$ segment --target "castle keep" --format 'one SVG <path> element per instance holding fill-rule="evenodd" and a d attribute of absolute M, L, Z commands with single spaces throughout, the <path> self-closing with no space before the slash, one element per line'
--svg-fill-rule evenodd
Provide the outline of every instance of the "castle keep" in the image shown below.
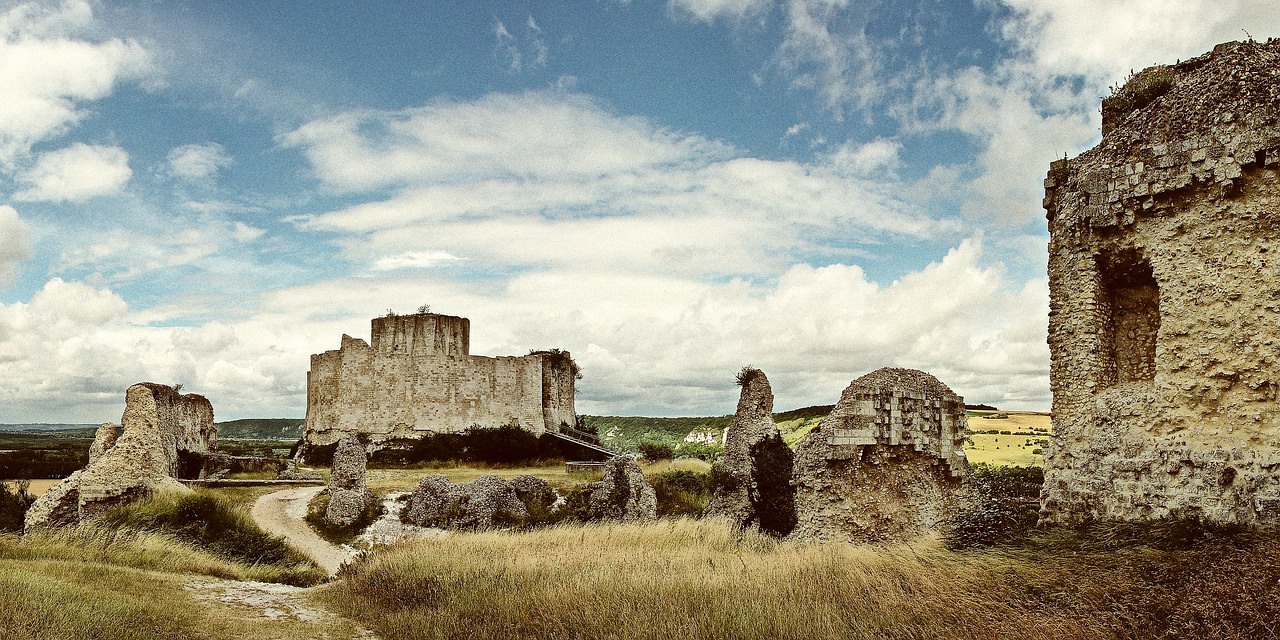
<path fill-rule="evenodd" d="M 537 352 L 525 356 L 493 357 L 469 355 L 469 319 L 430 313 L 390 315 L 372 320 L 371 344 L 344 334 L 339 350 L 313 355 L 308 376 L 308 401 L 304 435 L 305 445 L 318 446 L 333 444 L 347 433 L 362 435 L 373 445 L 393 439 L 416 438 L 427 432 L 459 432 L 472 427 L 489 428 L 516 425 L 537 435 L 575 424 L 574 389 L 575 369 L 568 352 Z"/>
<path fill-rule="evenodd" d="M 1227 43 L 1194 60 L 1143 70 L 1103 104 L 1103 137 L 1099 145 L 1075 158 L 1053 162 L 1045 182 L 1049 243 L 1051 381 L 1055 438 L 1046 459 L 1043 521 L 1070 522 L 1090 518 L 1147 519 L 1173 515 L 1196 516 L 1219 522 L 1280 522 L 1280 273 L 1280 41 Z"/>

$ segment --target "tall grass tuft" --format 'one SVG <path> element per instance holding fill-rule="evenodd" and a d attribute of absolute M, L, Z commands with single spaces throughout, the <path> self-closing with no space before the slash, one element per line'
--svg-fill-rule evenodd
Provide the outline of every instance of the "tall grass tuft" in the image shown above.
<path fill-rule="evenodd" d="M 278 577 L 278 581 L 299 585 L 315 584 L 323 574 L 306 556 L 289 546 L 283 538 L 265 533 L 252 519 L 245 505 L 211 491 L 196 491 L 191 493 L 163 493 L 155 494 L 103 514 L 95 522 L 96 528 L 108 531 L 144 531 L 162 534 L 230 561 L 245 566 L 271 568 L 267 573 Z"/>
<path fill-rule="evenodd" d="M 1193 549 L 1158 549 L 1141 543 L 1100 551 L 1081 544 L 1064 554 L 1033 548 L 998 548 L 960 553 L 947 550 L 937 538 L 891 547 L 794 544 L 747 532 L 736 533 L 722 522 L 669 519 L 650 524 L 561 526 L 527 532 L 462 534 L 393 548 L 349 568 L 343 581 L 324 587 L 321 596 L 328 605 L 371 626 L 382 638 L 744 638 L 1070 638 L 1171 637 L 1261 638 L 1280 636 L 1280 544 L 1273 535 L 1241 540 L 1204 539 Z"/>

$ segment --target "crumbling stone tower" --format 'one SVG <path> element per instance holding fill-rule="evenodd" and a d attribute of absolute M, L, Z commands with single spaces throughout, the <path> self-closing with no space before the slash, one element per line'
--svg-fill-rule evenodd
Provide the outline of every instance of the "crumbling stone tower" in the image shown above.
<path fill-rule="evenodd" d="M 1243 523 L 1280 521 L 1280 288 L 1280 51 L 1280 41 L 1226 43 L 1191 61 L 1143 70 L 1103 104 L 1103 138 L 1097 146 L 1075 158 L 1053 162 L 1045 183 L 1049 246 L 1051 380 L 1055 437 L 1047 455 L 1042 521 L 1069 522 L 1090 518 L 1145 519 L 1176 515 Z"/>
<path fill-rule="evenodd" d="M 966 485 L 969 468 L 963 449 L 967 423 L 963 399 L 935 377 L 922 371 L 898 368 L 882 368 L 854 380 L 844 391 L 831 413 L 799 442 L 795 456 L 793 478 L 796 521 L 792 539 L 881 543 L 902 541 L 930 531 L 955 514 Z"/>

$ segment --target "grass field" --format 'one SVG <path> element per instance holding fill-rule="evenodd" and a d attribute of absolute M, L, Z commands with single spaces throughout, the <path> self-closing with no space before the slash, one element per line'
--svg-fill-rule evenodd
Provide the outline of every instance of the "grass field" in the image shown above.
<path fill-rule="evenodd" d="M 969 444 L 965 447 L 966 456 L 971 463 L 984 463 L 1005 466 L 1042 466 L 1044 461 L 1043 451 L 1051 434 L 1051 419 L 1048 413 L 1018 412 L 970 412 L 968 419 Z M 1004 418 L 988 418 L 989 415 L 1008 416 Z"/>
<path fill-rule="evenodd" d="M 613 638 L 667 640 L 674 638 L 920 638 L 1093 638 L 1164 637 L 1264 638 L 1280 633 L 1280 546 L 1273 537 L 1218 540 L 1211 537 L 1168 544 L 1141 538 L 1105 547 L 1069 534 L 1046 538 L 1031 546 L 962 553 L 947 551 L 934 538 L 891 547 L 794 544 L 733 532 L 721 522 L 680 519 L 644 524 L 559 527 L 519 534 L 491 533 L 464 534 L 399 546 L 374 555 L 321 592 L 326 605 L 358 620 L 385 638 Z"/>

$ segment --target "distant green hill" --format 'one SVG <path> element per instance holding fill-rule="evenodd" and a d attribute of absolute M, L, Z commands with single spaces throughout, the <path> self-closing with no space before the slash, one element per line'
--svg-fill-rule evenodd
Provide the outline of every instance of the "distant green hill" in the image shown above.
<path fill-rule="evenodd" d="M 589 428 L 594 428 L 605 444 L 622 449 L 633 449 L 639 441 L 648 440 L 678 446 L 690 432 L 697 429 L 720 430 L 728 427 L 733 419 L 732 415 L 704 417 L 681 417 L 673 418 L 622 416 L 595 416 L 583 415 L 583 422 Z M 774 414 L 774 419 L 784 432 L 801 429 L 805 432 L 831 412 L 833 405 L 818 405 Z"/>
<path fill-rule="evenodd" d="M 215 423 L 219 439 L 295 440 L 301 436 L 304 419 L 283 418 L 281 419 L 244 419 Z"/>

